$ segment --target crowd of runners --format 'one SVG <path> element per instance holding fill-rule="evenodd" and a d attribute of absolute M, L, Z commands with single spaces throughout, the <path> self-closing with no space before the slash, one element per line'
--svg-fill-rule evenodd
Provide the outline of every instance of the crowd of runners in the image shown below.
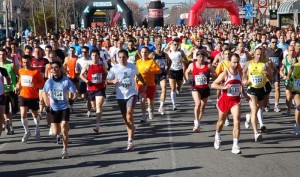
<path fill-rule="evenodd" d="M 16 117 L 20 116 L 24 130 L 23 143 L 27 142 L 33 134 L 29 131 L 27 113 L 31 110 L 35 126 L 34 137 L 36 141 L 40 141 L 40 119 L 46 115 L 49 128 L 49 135 L 56 136 L 58 143 L 63 143 L 62 158 L 68 158 L 69 120 L 73 110 L 73 105 L 79 98 L 85 101 L 82 107 L 86 107 L 86 116 L 96 115 L 95 126 L 92 131 L 96 133 L 101 132 L 101 122 L 107 85 L 114 85 L 116 99 L 126 126 L 128 135 L 127 150 L 132 150 L 135 128 L 133 115 L 136 103 L 140 99 L 142 116 L 135 119 L 140 119 L 140 123 L 144 123 L 155 117 L 155 112 L 165 115 L 166 96 L 170 94 L 172 111 L 177 111 L 176 97 L 181 93 L 183 84 L 190 85 L 191 95 L 195 103 L 194 110 L 194 125 L 192 131 L 201 132 L 200 122 L 205 111 L 205 107 L 211 93 L 216 91 L 217 97 L 215 101 L 219 116 L 216 125 L 214 148 L 219 149 L 221 145 L 221 132 L 223 125 L 229 125 L 229 116 L 233 123 L 233 140 L 232 153 L 237 154 L 242 153 L 238 144 L 240 132 L 240 121 L 243 121 L 247 129 L 252 125 L 254 141 L 262 141 L 262 133 L 268 131 L 263 119 L 263 111 L 269 112 L 271 108 L 276 112 L 280 112 L 284 105 L 279 105 L 280 97 L 280 82 L 285 85 L 286 105 L 286 116 L 290 116 L 295 107 L 295 118 L 294 131 L 295 135 L 299 135 L 300 114 L 300 37 L 299 32 L 290 27 L 283 29 L 270 26 L 241 26 L 220 25 L 191 27 L 183 26 L 168 26 L 161 28 L 153 28 L 133 27 L 125 30 L 119 27 L 107 27 L 71 30 L 66 30 L 57 36 L 49 33 L 44 36 L 35 37 L 30 34 L 23 43 L 18 43 L 12 38 L 7 38 L 5 44 L 0 50 L 0 125 L 8 136 L 14 134 L 12 116 Z M 241 99 L 245 99 L 250 108 L 245 118 L 241 118 Z M 160 90 L 160 105 L 154 105 L 156 90 Z M 275 92 L 275 102 L 270 102 L 269 97 L 271 92 Z M 166 89 L 169 82 L 170 90 Z"/>

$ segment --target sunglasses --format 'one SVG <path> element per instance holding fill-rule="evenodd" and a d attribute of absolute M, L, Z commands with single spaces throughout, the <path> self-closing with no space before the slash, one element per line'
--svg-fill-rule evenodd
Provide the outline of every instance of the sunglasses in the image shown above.
<path fill-rule="evenodd" d="M 278 43 L 276 41 L 272 41 L 271 43 Z"/>
<path fill-rule="evenodd" d="M 87 53 L 87 51 L 82 51 L 82 53 Z"/>

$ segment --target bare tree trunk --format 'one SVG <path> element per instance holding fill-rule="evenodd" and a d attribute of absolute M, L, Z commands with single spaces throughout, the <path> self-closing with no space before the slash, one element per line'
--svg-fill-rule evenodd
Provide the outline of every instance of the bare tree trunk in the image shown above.
<path fill-rule="evenodd" d="M 47 25 L 46 17 L 45 10 L 45 5 L 44 0 L 42 0 L 42 7 L 44 19 L 45 28 L 46 36 L 48 32 Z"/>
<path fill-rule="evenodd" d="M 34 33 L 35 37 L 36 35 L 36 27 L 34 13 L 34 1 L 31 1 L 32 17 L 33 19 Z"/>

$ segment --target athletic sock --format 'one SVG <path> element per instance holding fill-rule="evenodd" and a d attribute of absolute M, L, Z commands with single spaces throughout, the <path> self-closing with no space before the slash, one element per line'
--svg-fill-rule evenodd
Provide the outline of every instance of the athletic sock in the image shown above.
<path fill-rule="evenodd" d="M 160 103 L 160 107 L 161 109 L 164 105 L 164 102 L 161 101 Z"/>
<path fill-rule="evenodd" d="M 96 128 L 100 128 L 101 118 L 101 112 L 96 112 Z"/>
<path fill-rule="evenodd" d="M 238 139 L 237 138 L 233 138 L 233 146 L 237 146 L 238 144 Z"/>
<path fill-rule="evenodd" d="M 171 100 L 173 105 L 176 105 L 176 92 L 171 92 Z"/>
<path fill-rule="evenodd" d="M 38 116 L 37 118 L 33 118 L 34 120 L 35 126 L 36 124 L 35 132 L 40 132 L 40 126 L 39 128 L 40 119 Z"/>
<path fill-rule="evenodd" d="M 260 107 L 257 113 L 257 117 L 261 128 L 263 125 L 263 113 L 261 108 Z"/>
<path fill-rule="evenodd" d="M 219 134 L 216 130 L 215 139 L 220 139 L 220 132 Z"/>
<path fill-rule="evenodd" d="M 21 116 L 21 121 L 25 131 L 25 133 L 28 133 L 29 131 L 28 123 L 28 119 L 26 118 L 22 118 Z"/>

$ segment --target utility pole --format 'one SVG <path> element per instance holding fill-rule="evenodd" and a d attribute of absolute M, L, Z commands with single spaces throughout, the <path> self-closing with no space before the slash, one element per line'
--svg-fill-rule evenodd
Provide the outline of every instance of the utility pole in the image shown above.
<path fill-rule="evenodd" d="M 33 5 L 34 1 L 31 1 L 31 8 L 33 21 L 34 33 L 35 37 L 36 35 L 36 27 L 34 13 L 34 3 Z"/>
<path fill-rule="evenodd" d="M 55 33 L 58 37 L 58 21 L 57 8 L 57 0 L 54 0 L 54 5 L 55 19 Z"/>
<path fill-rule="evenodd" d="M 8 22 L 8 15 L 9 17 L 8 12 L 9 7 L 8 6 L 9 2 L 8 1 L 10 0 L 5 0 L 5 8 L 6 18 L 5 22 L 6 26 L 5 24 L 6 28 L 6 38 L 9 37 L 9 33 Z"/>
<path fill-rule="evenodd" d="M 74 18 L 74 23 L 76 29 L 77 27 L 76 14 L 75 1 L 76 0 L 73 0 L 73 12 L 74 16 L 73 14 Z"/>

